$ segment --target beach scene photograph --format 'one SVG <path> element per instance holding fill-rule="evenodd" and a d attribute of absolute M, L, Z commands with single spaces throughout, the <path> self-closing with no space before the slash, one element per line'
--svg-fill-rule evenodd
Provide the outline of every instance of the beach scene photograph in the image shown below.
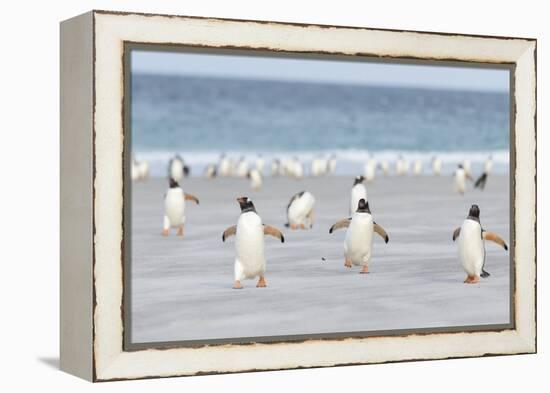
<path fill-rule="evenodd" d="M 125 222 L 129 223 L 125 248 L 125 327 L 131 344 L 150 346 L 174 343 L 273 342 L 297 339 L 398 334 L 417 332 L 500 329 L 511 325 L 513 284 L 510 243 L 511 236 L 510 71 L 497 65 L 462 66 L 458 64 L 380 62 L 367 58 L 275 56 L 252 52 L 236 54 L 139 48 L 130 50 L 127 84 L 127 162 L 125 194 Z"/>

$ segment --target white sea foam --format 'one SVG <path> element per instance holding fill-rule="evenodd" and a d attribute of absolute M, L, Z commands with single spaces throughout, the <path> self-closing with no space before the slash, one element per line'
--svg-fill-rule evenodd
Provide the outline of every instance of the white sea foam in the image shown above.
<path fill-rule="evenodd" d="M 419 160 L 423 163 L 424 174 L 431 174 L 431 159 L 436 156 L 442 160 L 443 166 L 442 174 L 452 173 L 458 164 L 468 159 L 471 163 L 474 173 L 481 172 L 485 161 L 492 155 L 494 166 L 494 172 L 503 174 L 509 172 L 509 160 L 510 154 L 508 150 L 485 151 L 455 151 L 451 152 L 437 151 L 404 151 L 388 150 L 374 151 L 350 149 L 349 150 L 295 151 L 287 151 L 273 152 L 228 151 L 222 152 L 227 156 L 237 160 L 243 157 L 253 165 L 260 154 L 265 160 L 267 169 L 271 161 L 275 159 L 283 160 L 288 158 L 297 157 L 307 167 L 306 173 L 309 173 L 309 165 L 314 158 L 321 157 L 329 158 L 333 154 L 337 159 L 336 175 L 356 175 L 363 172 L 365 163 L 371 158 L 375 158 L 378 162 L 387 161 L 391 169 L 390 174 L 394 174 L 394 163 L 401 156 L 412 164 L 415 160 Z M 170 159 L 176 154 L 180 154 L 191 168 L 191 176 L 202 176 L 205 167 L 210 164 L 217 164 L 222 153 L 218 151 L 194 151 L 190 152 L 180 151 L 158 151 L 136 151 L 133 157 L 137 160 L 145 160 L 149 162 L 152 176 L 163 177 L 167 175 L 167 166 Z"/>

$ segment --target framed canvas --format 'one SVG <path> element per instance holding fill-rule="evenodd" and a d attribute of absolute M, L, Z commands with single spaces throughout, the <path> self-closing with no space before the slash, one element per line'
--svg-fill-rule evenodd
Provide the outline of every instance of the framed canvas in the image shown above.
<path fill-rule="evenodd" d="M 93 11 L 61 23 L 61 282 L 61 369 L 91 381 L 115 380 L 532 353 L 536 352 L 536 40 L 532 39 L 162 15 Z"/>

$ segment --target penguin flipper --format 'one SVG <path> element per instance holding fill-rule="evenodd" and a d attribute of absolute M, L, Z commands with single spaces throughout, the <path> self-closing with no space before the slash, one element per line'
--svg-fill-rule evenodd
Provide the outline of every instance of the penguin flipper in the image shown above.
<path fill-rule="evenodd" d="M 457 227 L 453 233 L 453 237 L 452 238 L 454 242 L 458 237 L 459 237 L 461 229 L 459 226 L 458 229 Z"/>
<path fill-rule="evenodd" d="M 277 238 L 283 243 L 285 242 L 284 237 L 281 231 L 274 227 L 269 225 L 264 225 L 264 234 L 266 235 L 270 235 Z"/>
<path fill-rule="evenodd" d="M 335 230 L 342 228 L 348 228 L 351 221 L 351 218 L 346 218 L 348 219 L 344 219 L 337 222 L 329 229 L 329 233 L 331 233 Z"/>
<path fill-rule="evenodd" d="M 238 226 L 234 225 L 225 230 L 223 233 L 222 237 L 222 241 L 225 242 L 226 239 L 236 234 L 237 227 Z"/>
<path fill-rule="evenodd" d="M 374 222 L 373 230 L 384 239 L 385 243 L 388 243 L 389 239 L 389 238 L 385 230 L 379 225 L 375 223 Z"/>
<path fill-rule="evenodd" d="M 482 269 L 482 273 L 481 273 L 480 277 L 485 278 L 489 277 L 490 275 L 490 273 Z"/>
<path fill-rule="evenodd" d="M 483 231 L 482 235 L 483 239 L 494 242 L 498 244 L 504 248 L 505 250 L 509 250 L 507 245 L 503 239 L 493 232 L 485 231 Z"/>
<path fill-rule="evenodd" d="M 185 200 L 190 200 L 194 201 L 198 206 L 199 202 L 199 201 L 197 197 L 191 194 L 185 193 L 184 192 L 184 196 Z"/>

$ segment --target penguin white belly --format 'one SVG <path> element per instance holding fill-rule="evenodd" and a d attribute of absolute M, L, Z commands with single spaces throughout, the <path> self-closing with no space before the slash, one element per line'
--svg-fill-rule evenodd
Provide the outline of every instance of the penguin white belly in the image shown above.
<path fill-rule="evenodd" d="M 365 169 L 365 179 L 368 181 L 366 182 L 371 182 L 373 181 L 375 177 L 376 167 L 376 163 L 370 161 L 366 164 Z"/>
<path fill-rule="evenodd" d="M 484 242 L 481 236 L 481 226 L 474 220 L 466 219 L 463 224 L 458 239 L 459 257 L 463 267 L 469 276 L 475 276 L 479 277 L 481 274 L 485 256 Z"/>
<path fill-rule="evenodd" d="M 360 199 L 365 199 L 365 201 L 368 201 L 366 187 L 362 184 L 357 184 L 352 187 L 351 193 L 350 206 L 350 214 L 352 214 L 356 211 L 358 207 L 358 203 Z"/>
<path fill-rule="evenodd" d="M 174 160 L 171 165 L 170 170 L 170 177 L 176 181 L 179 182 L 183 177 L 183 166 L 182 162 L 178 160 Z"/>
<path fill-rule="evenodd" d="M 438 159 L 436 159 L 433 163 L 433 171 L 435 175 L 440 175 L 441 171 L 441 166 L 442 168 L 441 161 Z"/>
<path fill-rule="evenodd" d="M 351 260 L 352 264 L 358 266 L 363 266 L 367 265 L 371 258 L 371 254 L 373 238 L 373 220 L 371 215 L 367 213 L 355 213 L 349 226 L 346 233 L 344 248 L 346 258 Z"/>
<path fill-rule="evenodd" d="M 251 171 L 250 174 L 251 184 L 251 188 L 254 190 L 259 190 L 262 186 L 262 178 L 259 171 L 255 169 L 256 170 Z"/>
<path fill-rule="evenodd" d="M 315 201 L 315 199 L 311 193 L 305 192 L 301 197 L 293 201 L 288 210 L 288 218 L 289 224 L 294 225 L 308 224 L 308 217 L 307 217 L 313 208 Z"/>
<path fill-rule="evenodd" d="M 240 280 L 244 278 L 252 278 L 261 275 L 265 272 L 264 237 L 264 230 L 261 219 L 256 213 L 252 212 L 241 213 L 237 225 L 236 240 L 235 280 Z"/>
<path fill-rule="evenodd" d="M 455 190 L 460 193 L 464 193 L 465 192 L 466 184 L 466 179 L 464 170 L 460 170 L 456 172 L 455 177 Z"/>
<path fill-rule="evenodd" d="M 177 227 L 185 223 L 185 202 L 184 195 L 182 189 L 178 188 L 168 189 L 165 200 L 165 215 L 168 219 L 171 227 Z"/>

